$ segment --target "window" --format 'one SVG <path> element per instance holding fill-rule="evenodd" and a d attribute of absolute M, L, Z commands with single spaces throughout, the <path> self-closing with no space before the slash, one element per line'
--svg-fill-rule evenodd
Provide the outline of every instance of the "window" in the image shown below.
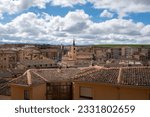
<path fill-rule="evenodd" d="M 80 87 L 80 99 L 87 99 L 85 100 L 89 99 L 93 99 L 92 94 L 92 88 L 90 87 Z"/>
<path fill-rule="evenodd" d="M 48 83 L 47 86 L 47 99 L 52 99 L 57 100 L 57 99 L 61 100 L 62 99 L 63 100 L 68 99 L 72 99 L 72 87 L 71 83 L 64 83 L 58 82 L 54 82 L 52 83 Z"/>
<path fill-rule="evenodd" d="M 30 98 L 30 94 L 29 90 L 24 90 L 24 100 L 29 100 Z"/>

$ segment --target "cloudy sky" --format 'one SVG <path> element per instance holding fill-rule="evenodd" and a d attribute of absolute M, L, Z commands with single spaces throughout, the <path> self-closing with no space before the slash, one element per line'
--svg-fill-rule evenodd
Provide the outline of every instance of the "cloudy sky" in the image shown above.
<path fill-rule="evenodd" d="M 77 44 L 139 44 L 145 44 L 150 43 L 150 0 L 0 0 L 0 43 L 35 43 L 58 44 L 71 44 L 73 39 L 75 39 Z"/>

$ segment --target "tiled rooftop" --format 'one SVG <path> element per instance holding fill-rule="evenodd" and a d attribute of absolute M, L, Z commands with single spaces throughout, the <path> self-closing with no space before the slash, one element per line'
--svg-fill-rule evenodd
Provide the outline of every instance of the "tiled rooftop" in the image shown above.
<path fill-rule="evenodd" d="M 31 70 L 27 70 L 22 76 L 19 76 L 19 77 L 12 80 L 11 83 L 15 84 L 24 85 L 28 85 L 26 86 L 31 85 L 36 85 L 40 84 L 45 83 L 46 80 L 42 77 L 37 74 Z"/>
<path fill-rule="evenodd" d="M 11 83 L 22 85 L 35 85 L 40 84 L 45 82 L 49 82 L 62 81 L 71 80 L 72 77 L 76 74 L 80 72 L 80 70 L 75 68 L 72 68 L 68 69 L 34 69 L 28 70 L 21 76 L 13 80 Z"/>
<path fill-rule="evenodd" d="M 112 69 L 108 69 L 104 68 L 106 69 L 100 69 L 92 71 L 87 71 L 86 73 L 78 75 L 79 76 L 76 76 L 74 80 L 80 81 L 93 82 L 109 83 L 117 83 L 117 79 L 119 74 L 119 69 L 117 68 L 118 69 L 114 68 Z"/>
<path fill-rule="evenodd" d="M 81 69 L 81 71 L 77 74 L 78 76 L 81 75 L 88 73 L 86 72 L 91 72 L 96 70 L 96 68 L 92 67 L 89 67 Z"/>
<path fill-rule="evenodd" d="M 8 71 L 4 70 L 6 71 L 2 71 L 1 69 L 0 74 L 0 78 L 6 78 L 13 77 L 13 76 L 12 72 Z"/>
<path fill-rule="evenodd" d="M 13 80 L 12 83 L 23 85 L 35 85 L 46 82 L 50 82 L 69 81 L 67 80 L 71 81 L 90 82 L 103 83 L 108 84 L 119 85 L 146 86 L 150 86 L 150 67 L 136 67 L 138 68 L 132 67 L 127 67 L 115 68 L 117 67 L 111 68 L 104 68 L 88 67 L 90 68 L 81 69 L 75 68 L 57 69 L 34 69 L 26 71 L 23 75 Z"/>
<path fill-rule="evenodd" d="M 10 80 L 10 78 L 0 78 L 0 95 L 10 95 L 10 86 L 8 84 Z"/>
<path fill-rule="evenodd" d="M 10 95 L 10 88 L 9 83 L 13 80 L 11 79 L 15 79 L 13 78 L 23 73 L 23 71 L 21 70 L 12 70 L 14 71 L 10 70 L 6 70 L 2 71 L 1 69 L 0 74 L 0 95 Z"/>
<path fill-rule="evenodd" d="M 146 86 L 150 86 L 150 68 L 146 67 L 148 68 L 126 68 L 122 69 L 121 80 L 122 78 L 121 83 L 121 84 L 128 85 L 135 85 Z"/>
<path fill-rule="evenodd" d="M 66 69 L 68 68 L 64 69 L 45 69 L 35 70 L 36 73 L 43 77 L 48 81 L 50 82 L 51 81 L 60 81 L 67 80 L 71 80 L 71 78 L 80 72 L 80 69 L 72 68 Z"/>
<path fill-rule="evenodd" d="M 150 67 L 124 67 L 120 68 L 102 68 L 98 70 L 92 71 L 92 73 L 89 69 L 87 72 L 85 70 L 83 74 L 78 74 L 80 75 L 75 76 L 75 81 L 90 82 L 96 82 L 105 83 L 121 85 L 125 85 L 140 86 L 150 86 Z"/>

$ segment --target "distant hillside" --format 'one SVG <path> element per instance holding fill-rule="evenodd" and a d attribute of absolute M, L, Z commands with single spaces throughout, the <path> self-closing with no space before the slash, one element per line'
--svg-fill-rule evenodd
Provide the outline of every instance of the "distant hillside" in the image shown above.
<path fill-rule="evenodd" d="M 99 44 L 97 45 L 75 45 L 78 47 L 97 47 L 112 48 L 123 47 L 124 46 L 133 47 L 137 48 L 137 47 L 141 48 L 139 47 L 146 48 L 150 48 L 150 44 Z M 0 43 L 0 48 L 8 48 L 19 47 L 30 46 L 34 46 L 40 48 L 54 47 L 61 46 L 59 45 L 45 44 L 38 44 L 24 43 L 12 43 L 8 44 L 10 43 L 5 44 L 7 43 L 4 44 Z M 65 46 L 72 46 L 70 45 L 62 45 Z"/>

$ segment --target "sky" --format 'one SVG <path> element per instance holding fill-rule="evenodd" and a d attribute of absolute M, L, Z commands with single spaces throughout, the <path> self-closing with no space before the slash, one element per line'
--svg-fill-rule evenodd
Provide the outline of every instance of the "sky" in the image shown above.
<path fill-rule="evenodd" d="M 26 43 L 49 44 L 56 44 L 54 45 L 63 44 L 72 44 L 73 39 L 75 38 L 76 44 L 80 45 L 103 44 L 150 44 L 150 0 L 0 0 L 0 43 Z"/>

